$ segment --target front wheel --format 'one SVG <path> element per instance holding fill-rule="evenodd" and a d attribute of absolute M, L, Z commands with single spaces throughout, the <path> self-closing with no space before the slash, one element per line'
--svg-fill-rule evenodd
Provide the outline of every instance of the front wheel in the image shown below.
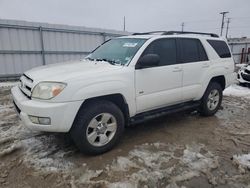
<path fill-rule="evenodd" d="M 121 136 L 124 129 L 124 117 L 120 109 L 116 105 L 111 102 L 107 101 L 93 101 L 83 106 L 78 113 L 75 121 L 71 131 L 70 132 L 73 140 L 78 147 L 83 153 L 92 154 L 100 154 L 112 149 L 119 140 Z"/>
<path fill-rule="evenodd" d="M 215 82 L 211 82 L 213 83 L 210 83 L 201 101 L 200 111 L 201 115 L 206 116 L 211 116 L 215 114 L 217 112 L 221 105 L 222 99 L 222 89 L 221 85 Z"/>

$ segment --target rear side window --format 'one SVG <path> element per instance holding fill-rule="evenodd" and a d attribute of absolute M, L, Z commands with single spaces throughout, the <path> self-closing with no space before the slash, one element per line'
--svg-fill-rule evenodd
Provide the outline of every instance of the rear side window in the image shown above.
<path fill-rule="evenodd" d="M 229 49 L 225 41 L 213 40 L 207 40 L 208 42 L 214 49 L 221 58 L 227 58 L 231 57 L 231 54 Z"/>
<path fill-rule="evenodd" d="M 174 39 L 159 39 L 155 41 L 154 41 L 147 47 L 142 56 L 146 55 L 147 54 L 155 54 L 159 55 L 160 59 L 159 66 L 172 65 L 177 63 L 177 59 L 176 44 L 176 40 Z"/>
<path fill-rule="evenodd" d="M 181 38 L 180 40 L 181 58 L 181 62 L 183 63 L 185 63 L 196 62 L 209 60 L 208 59 L 207 55 L 201 43 L 198 39 L 185 38 Z"/>

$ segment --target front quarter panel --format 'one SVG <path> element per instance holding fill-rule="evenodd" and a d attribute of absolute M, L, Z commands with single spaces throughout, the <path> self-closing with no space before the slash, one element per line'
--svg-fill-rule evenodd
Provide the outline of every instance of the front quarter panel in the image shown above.
<path fill-rule="evenodd" d="M 134 94 L 133 87 L 123 82 L 119 81 L 106 81 L 108 82 L 104 82 L 92 84 L 87 86 L 80 89 L 74 94 L 72 99 L 75 100 L 84 100 L 101 96 L 109 95 L 114 94 L 121 94 L 124 98 L 129 107 L 130 116 L 131 115 L 135 114 L 136 109 L 135 108 L 135 104 L 134 97 L 133 92 Z"/>

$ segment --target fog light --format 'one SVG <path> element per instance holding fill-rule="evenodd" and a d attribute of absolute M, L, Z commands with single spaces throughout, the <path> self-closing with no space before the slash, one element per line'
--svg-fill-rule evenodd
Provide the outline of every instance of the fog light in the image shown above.
<path fill-rule="evenodd" d="M 35 124 L 39 124 L 39 122 L 38 117 L 34 116 L 29 116 L 30 121 Z"/>
<path fill-rule="evenodd" d="M 51 122 L 50 118 L 46 117 L 39 117 L 38 120 L 39 120 L 39 124 L 50 125 L 51 123 Z"/>
<path fill-rule="evenodd" d="M 29 115 L 29 118 L 32 123 L 37 124 L 50 125 L 51 123 L 51 119 L 48 117 L 38 117 Z"/>

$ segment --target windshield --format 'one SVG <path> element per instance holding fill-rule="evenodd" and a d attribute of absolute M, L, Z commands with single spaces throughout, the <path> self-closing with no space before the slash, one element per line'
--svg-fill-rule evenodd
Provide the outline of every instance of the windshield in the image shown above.
<path fill-rule="evenodd" d="M 86 59 L 101 61 L 106 61 L 113 64 L 119 64 L 124 65 L 129 63 L 132 59 L 141 46 L 143 45 L 146 40 L 147 39 L 129 38 L 115 38 L 117 39 L 112 39 L 99 47 L 96 50 L 86 57 Z"/>

